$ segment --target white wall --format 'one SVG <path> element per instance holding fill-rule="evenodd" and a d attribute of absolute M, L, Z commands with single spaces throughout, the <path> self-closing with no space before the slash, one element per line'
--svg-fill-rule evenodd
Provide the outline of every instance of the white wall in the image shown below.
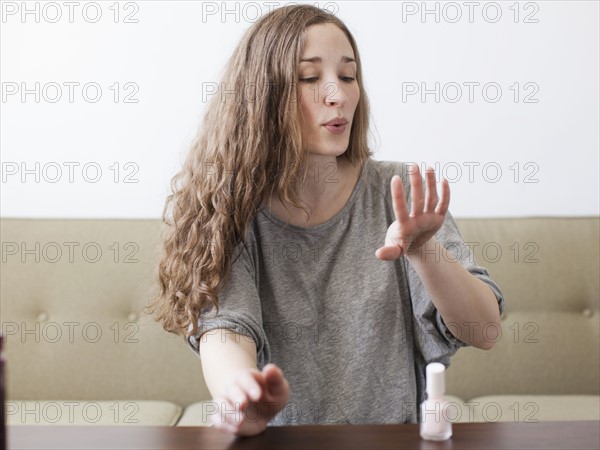
<path fill-rule="evenodd" d="M 436 165 L 451 182 L 451 210 L 455 216 L 594 215 L 599 214 L 599 2 L 592 1 L 480 2 L 470 11 L 469 2 L 310 2 L 334 11 L 349 26 L 359 44 L 373 116 L 376 159 L 414 161 Z M 26 8 L 36 12 L 22 16 L 23 2 L 3 1 L 1 29 L 1 216 L 8 217 L 160 218 L 170 179 L 178 169 L 192 140 L 204 105 L 203 90 L 219 80 L 220 71 L 243 32 L 254 22 L 258 12 L 286 2 L 226 3 L 232 13 L 221 18 L 223 2 L 157 1 L 115 2 L 79 2 L 71 12 L 65 2 L 26 2 Z M 432 89 L 439 83 L 439 104 L 432 95 L 409 94 L 414 87 Z M 423 7 L 440 11 L 438 24 L 434 13 L 421 17 Z M 473 102 L 469 101 L 468 83 L 474 83 Z M 455 103 L 456 86 L 462 87 L 462 98 Z M 501 88 L 501 97 L 494 103 L 495 87 Z M 58 85 L 63 95 L 54 103 Z M 35 83 L 39 83 L 39 99 L 35 99 Z M 21 98 L 23 87 L 33 92 Z M 73 88 L 73 98 L 69 99 L 69 82 Z M 102 91 L 95 103 L 96 86 Z M 86 98 L 81 88 L 87 84 Z"/>

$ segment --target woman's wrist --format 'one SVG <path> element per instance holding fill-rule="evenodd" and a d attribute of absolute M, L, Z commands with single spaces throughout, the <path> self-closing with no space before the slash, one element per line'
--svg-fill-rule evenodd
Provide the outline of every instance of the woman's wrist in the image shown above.
<path fill-rule="evenodd" d="M 426 263 L 429 258 L 429 261 L 439 262 L 441 258 L 440 251 L 441 244 L 432 236 L 426 241 L 415 247 L 412 244 L 407 251 L 406 256 L 409 262 L 412 264 Z"/>

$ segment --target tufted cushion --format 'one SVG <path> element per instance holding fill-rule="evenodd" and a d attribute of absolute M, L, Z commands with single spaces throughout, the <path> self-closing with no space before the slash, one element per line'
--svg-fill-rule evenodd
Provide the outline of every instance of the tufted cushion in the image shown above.
<path fill-rule="evenodd" d="M 488 351 L 471 348 L 461 349 L 453 358 L 447 373 L 447 391 L 464 399 L 493 394 L 575 394 L 600 395 L 600 328 L 599 245 L 600 231 L 598 218 L 531 218 L 527 219 L 462 219 L 457 221 L 465 241 L 473 243 L 476 261 L 488 268 L 492 276 L 499 284 L 506 298 L 505 314 L 502 320 L 502 334 L 494 347 Z"/>
<path fill-rule="evenodd" d="M 178 426 L 210 426 L 211 424 L 210 420 L 214 414 L 215 408 L 210 401 L 205 401 L 192 404 L 185 409 L 177 425 Z M 469 417 L 469 412 L 462 399 L 455 396 L 446 395 L 445 400 L 452 404 L 452 408 L 448 414 L 449 419 L 454 421 L 455 417 L 457 422 L 467 422 Z"/>
<path fill-rule="evenodd" d="M 166 400 L 184 406 L 211 397 L 204 383 L 200 362 L 182 339 L 166 332 L 148 316 L 143 314 L 143 308 L 150 294 L 155 266 L 157 261 L 160 225 L 160 220 L 80 220 L 2 219 L 0 228 L 3 250 L 0 315 L 5 336 L 5 352 L 7 375 L 7 398 L 25 400 L 111 400 L 115 399 Z"/>
<path fill-rule="evenodd" d="M 590 420 L 600 420 L 600 396 L 586 395 L 556 395 L 552 396 L 542 395 L 528 395 L 510 396 L 484 396 L 471 399 L 465 403 L 470 413 L 470 419 L 475 422 L 523 422 L 528 423 L 541 421 Z"/>
<path fill-rule="evenodd" d="M 210 426 L 211 424 L 210 420 L 215 411 L 215 407 L 212 401 L 205 401 L 192 404 L 185 408 L 181 417 L 176 426 Z"/>
<path fill-rule="evenodd" d="M 101 401 L 93 401 L 53 400 L 51 401 L 7 401 L 6 406 L 7 424 L 12 425 L 126 425 L 159 426 L 173 426 L 181 416 L 182 408 L 172 403 L 163 401 L 135 401 L 131 400 Z"/>

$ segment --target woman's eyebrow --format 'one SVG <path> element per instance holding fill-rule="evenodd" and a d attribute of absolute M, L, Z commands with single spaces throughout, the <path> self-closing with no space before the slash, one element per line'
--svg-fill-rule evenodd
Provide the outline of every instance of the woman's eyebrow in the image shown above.
<path fill-rule="evenodd" d="M 322 58 L 317 56 L 315 57 L 301 59 L 300 62 L 321 63 L 322 62 Z M 342 56 L 341 61 L 344 63 L 357 62 L 353 58 L 346 56 Z"/>

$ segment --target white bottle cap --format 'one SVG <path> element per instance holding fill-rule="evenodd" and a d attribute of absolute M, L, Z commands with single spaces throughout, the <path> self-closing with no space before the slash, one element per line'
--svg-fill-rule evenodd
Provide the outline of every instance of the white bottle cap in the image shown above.
<path fill-rule="evenodd" d="M 431 363 L 426 366 L 426 391 L 429 398 L 436 397 L 440 397 L 444 395 L 445 391 L 445 366 L 440 363 Z"/>

